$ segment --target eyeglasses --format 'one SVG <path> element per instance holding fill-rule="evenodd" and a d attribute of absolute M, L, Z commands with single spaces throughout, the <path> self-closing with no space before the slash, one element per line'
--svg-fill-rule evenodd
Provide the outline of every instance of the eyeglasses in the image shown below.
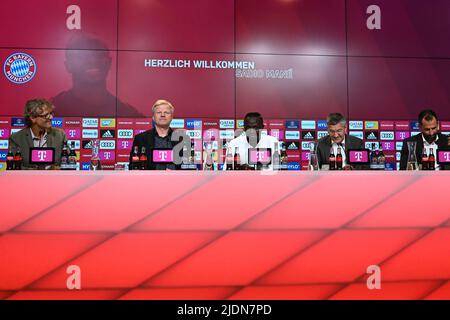
<path fill-rule="evenodd" d="M 44 118 L 44 119 L 48 119 L 52 118 L 54 114 L 53 112 L 49 112 L 49 113 L 42 114 L 40 115 L 35 116 L 37 117 Z"/>

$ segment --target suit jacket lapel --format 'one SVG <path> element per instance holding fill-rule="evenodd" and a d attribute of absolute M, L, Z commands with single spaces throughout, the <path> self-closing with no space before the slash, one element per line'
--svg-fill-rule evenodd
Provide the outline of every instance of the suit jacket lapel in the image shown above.
<path fill-rule="evenodd" d="M 32 129 L 28 128 L 27 129 L 27 130 L 25 134 L 25 140 L 26 140 L 25 142 L 28 147 L 29 148 L 33 146 L 33 142 L 32 137 L 30 130 Z M 23 150 L 22 151 L 23 153 Z"/>
<path fill-rule="evenodd" d="M 54 139 L 51 129 L 47 134 L 47 147 L 57 147 L 54 144 Z"/>

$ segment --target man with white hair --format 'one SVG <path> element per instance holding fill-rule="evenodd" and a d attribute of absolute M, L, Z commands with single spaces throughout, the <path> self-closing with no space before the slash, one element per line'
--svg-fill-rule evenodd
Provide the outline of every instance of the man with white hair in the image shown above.
<path fill-rule="evenodd" d="M 142 150 L 142 147 L 145 147 L 145 152 L 147 160 L 143 167 L 148 170 L 176 170 L 181 168 L 180 164 L 156 162 L 153 161 L 152 152 L 153 149 L 174 149 L 174 147 L 180 143 L 185 143 L 190 149 L 190 140 L 188 136 L 183 133 L 181 134 L 177 134 L 177 138 L 173 135 L 173 131 L 170 126 L 174 113 L 174 107 L 168 100 L 158 100 L 153 104 L 152 109 L 154 128 L 141 133 L 135 136 L 130 155 L 130 163 L 129 168 L 132 169 L 132 157 L 135 147 L 137 147 L 139 154 Z M 176 157 L 174 153 L 174 158 Z"/>

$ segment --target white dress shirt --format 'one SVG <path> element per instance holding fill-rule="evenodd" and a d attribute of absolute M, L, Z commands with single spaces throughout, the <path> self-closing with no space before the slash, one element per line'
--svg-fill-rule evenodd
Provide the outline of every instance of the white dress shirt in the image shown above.
<path fill-rule="evenodd" d="M 232 154 L 234 156 L 236 146 L 238 149 L 238 153 L 240 157 L 241 164 L 248 164 L 248 150 L 252 148 L 258 148 L 271 149 L 271 153 L 273 156 L 274 152 L 275 145 L 276 143 L 280 151 L 279 145 L 280 146 L 278 139 L 272 136 L 268 135 L 262 135 L 257 145 L 253 147 L 249 144 L 247 140 L 247 136 L 244 134 L 230 141 L 228 145 L 227 152 Z M 273 170 L 272 162 L 267 169 L 269 170 Z M 226 170 L 226 160 L 223 166 L 223 170 Z"/>
<path fill-rule="evenodd" d="M 343 168 L 346 164 L 346 160 L 345 143 L 345 137 L 344 139 L 341 143 L 341 153 L 343 161 L 342 164 Z M 336 155 L 337 157 L 339 145 L 337 143 L 333 142 L 332 141 L 332 146 L 335 157 Z"/>
<path fill-rule="evenodd" d="M 45 147 L 47 146 L 47 132 L 44 133 L 40 138 L 35 136 L 33 132 L 30 127 L 30 130 L 33 143 L 34 148 Z"/>

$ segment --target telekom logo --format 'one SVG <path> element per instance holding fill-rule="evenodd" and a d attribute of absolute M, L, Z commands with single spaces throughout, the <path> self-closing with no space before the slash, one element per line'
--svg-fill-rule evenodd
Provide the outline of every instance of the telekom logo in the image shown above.
<path fill-rule="evenodd" d="M 445 152 L 444 155 L 444 159 L 447 163 L 447 161 L 450 162 L 450 152 Z"/>
<path fill-rule="evenodd" d="M 109 160 L 111 157 L 111 152 L 104 152 L 104 156 L 105 160 Z"/>
<path fill-rule="evenodd" d="M 169 162 L 173 161 L 173 155 L 172 150 L 153 150 L 153 160 L 157 162 Z"/>
<path fill-rule="evenodd" d="M 258 150 L 253 150 L 255 151 L 251 151 L 251 153 L 250 157 L 252 162 L 254 163 L 256 162 L 265 163 L 270 159 L 269 155 L 269 151 L 265 150 L 260 151 Z"/>
<path fill-rule="evenodd" d="M 71 129 L 70 131 L 69 129 L 69 135 L 71 138 L 75 137 L 76 133 L 76 130 Z"/>
<path fill-rule="evenodd" d="M 45 151 L 38 151 L 38 160 L 41 161 L 45 161 L 47 158 L 47 152 Z"/>
<path fill-rule="evenodd" d="M 129 144 L 129 142 L 127 141 L 122 141 L 122 147 L 124 148 L 128 148 Z"/>
<path fill-rule="evenodd" d="M 162 161 L 164 161 L 168 159 L 168 152 L 166 151 L 160 151 L 158 152 L 159 158 Z"/>
<path fill-rule="evenodd" d="M 355 161 L 362 161 L 363 156 L 362 153 L 363 152 L 356 152 L 354 153 L 355 159 Z"/>
<path fill-rule="evenodd" d="M 256 155 L 257 161 L 263 161 L 265 159 L 264 154 L 265 156 L 265 152 L 259 151 L 255 153 L 257 154 Z"/>

